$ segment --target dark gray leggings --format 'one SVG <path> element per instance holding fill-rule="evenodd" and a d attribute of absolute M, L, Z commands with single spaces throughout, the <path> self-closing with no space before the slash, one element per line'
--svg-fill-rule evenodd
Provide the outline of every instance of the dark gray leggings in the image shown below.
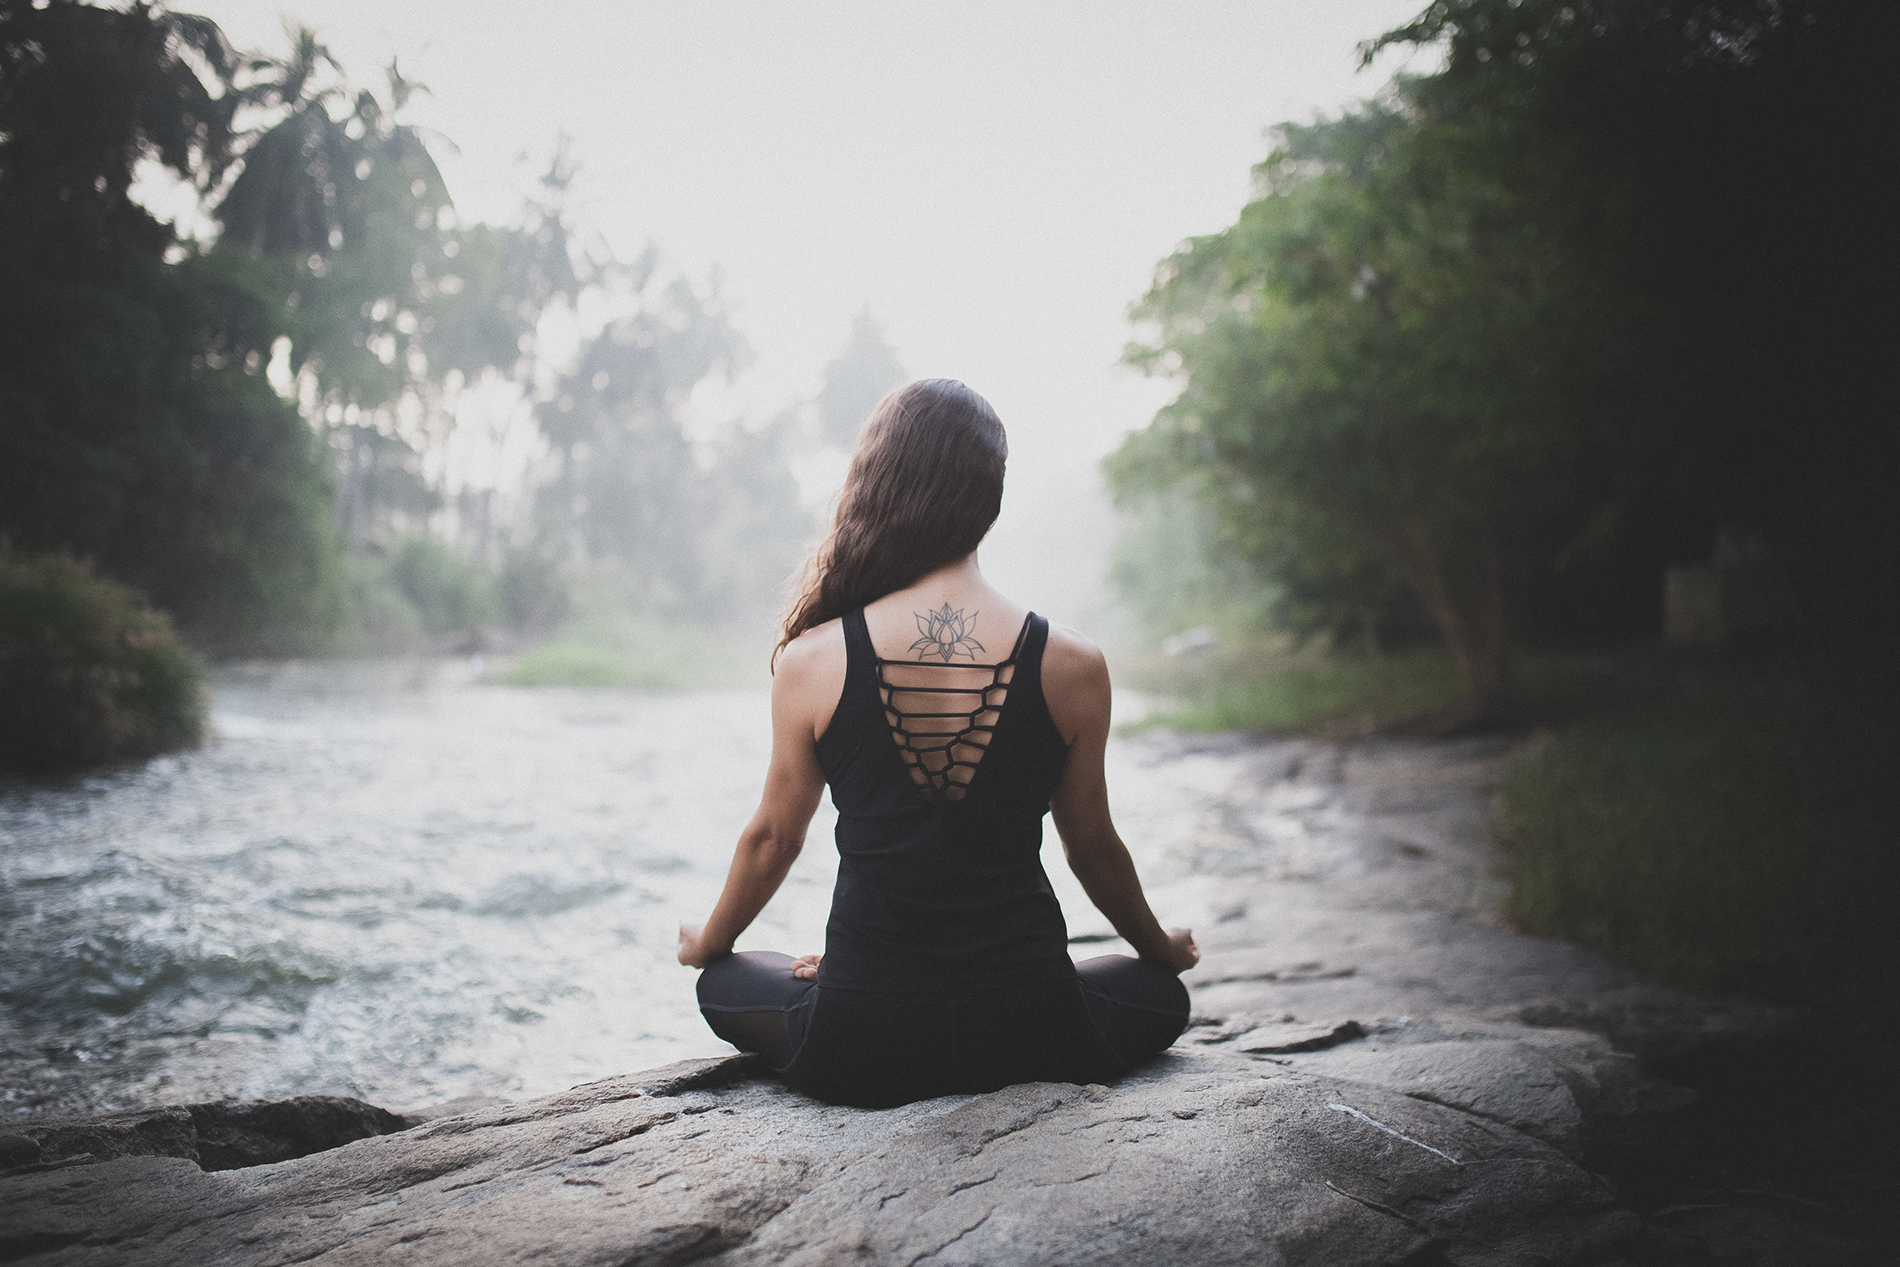
<path fill-rule="evenodd" d="M 794 977 L 792 957 L 770 952 L 743 952 L 720 959 L 703 971 L 697 988 L 700 1007 L 714 1033 L 743 1050 L 757 1052 L 791 1085 L 832 1102 L 881 1108 L 944 1094 L 980 1092 L 1028 1081 L 1106 1082 L 1119 1077 L 1172 1044 L 1189 1021 L 1188 993 L 1176 975 L 1157 964 L 1124 956 L 1103 956 L 1078 963 L 1074 979 L 961 994 L 881 994 L 833 989 Z"/>

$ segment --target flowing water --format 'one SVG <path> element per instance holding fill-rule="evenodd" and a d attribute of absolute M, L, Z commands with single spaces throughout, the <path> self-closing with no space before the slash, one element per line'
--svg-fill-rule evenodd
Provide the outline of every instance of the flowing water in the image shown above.
<path fill-rule="evenodd" d="M 693 1005 L 693 974 L 673 961 L 677 922 L 704 918 L 717 894 L 734 839 L 754 809 L 770 745 L 765 691 L 659 694 L 479 686 L 454 662 L 435 666 L 295 666 L 221 677 L 214 688 L 213 741 L 200 750 L 73 780 L 0 783 L 0 1113 L 79 1111 L 225 1097 L 347 1094 L 403 1109 L 474 1095 L 522 1096 L 726 1048 L 706 1030 Z M 1162 857 L 1227 778 L 1222 760 L 1162 759 L 1117 740 L 1110 753 L 1118 811 L 1144 865 Z M 819 950 L 836 865 L 828 798 L 789 880 L 740 947 Z M 1044 857 L 1076 933 L 1104 928 L 1062 866 L 1052 831 Z"/>

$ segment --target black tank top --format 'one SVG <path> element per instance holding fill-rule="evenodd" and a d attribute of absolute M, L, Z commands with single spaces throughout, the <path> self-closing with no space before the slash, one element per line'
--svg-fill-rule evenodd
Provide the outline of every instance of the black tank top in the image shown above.
<path fill-rule="evenodd" d="M 1042 695 L 1040 672 L 1048 631 L 1047 620 L 1030 613 L 1009 659 L 993 664 L 959 664 L 940 688 L 929 684 L 930 665 L 878 658 L 860 609 L 842 618 L 849 659 L 841 698 L 817 749 L 839 815 L 836 832 L 840 861 L 819 981 L 824 987 L 864 991 L 956 993 L 1073 977 L 1063 916 L 1040 862 L 1042 822 L 1068 753 Z M 972 667 L 993 671 L 988 690 L 968 688 Z M 944 737 L 934 743 L 919 734 L 935 728 Z"/>

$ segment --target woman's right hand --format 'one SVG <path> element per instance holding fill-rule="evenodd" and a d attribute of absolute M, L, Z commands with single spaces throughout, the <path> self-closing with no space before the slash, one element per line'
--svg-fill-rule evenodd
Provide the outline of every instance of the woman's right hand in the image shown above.
<path fill-rule="evenodd" d="M 1175 928 L 1166 930 L 1166 953 L 1159 961 L 1177 974 L 1190 970 L 1199 963 L 1200 952 L 1189 928 Z"/>

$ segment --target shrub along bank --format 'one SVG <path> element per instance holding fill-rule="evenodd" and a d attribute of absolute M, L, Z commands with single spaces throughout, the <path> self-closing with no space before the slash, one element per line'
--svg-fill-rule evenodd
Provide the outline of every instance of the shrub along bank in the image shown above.
<path fill-rule="evenodd" d="M 34 773 L 66 770 L 109 761 L 144 757 L 200 743 L 204 735 L 206 708 L 200 670 L 164 615 L 152 610 L 129 588 L 98 576 L 86 565 L 68 557 L 24 554 L 0 542 L 0 773 Z"/>

